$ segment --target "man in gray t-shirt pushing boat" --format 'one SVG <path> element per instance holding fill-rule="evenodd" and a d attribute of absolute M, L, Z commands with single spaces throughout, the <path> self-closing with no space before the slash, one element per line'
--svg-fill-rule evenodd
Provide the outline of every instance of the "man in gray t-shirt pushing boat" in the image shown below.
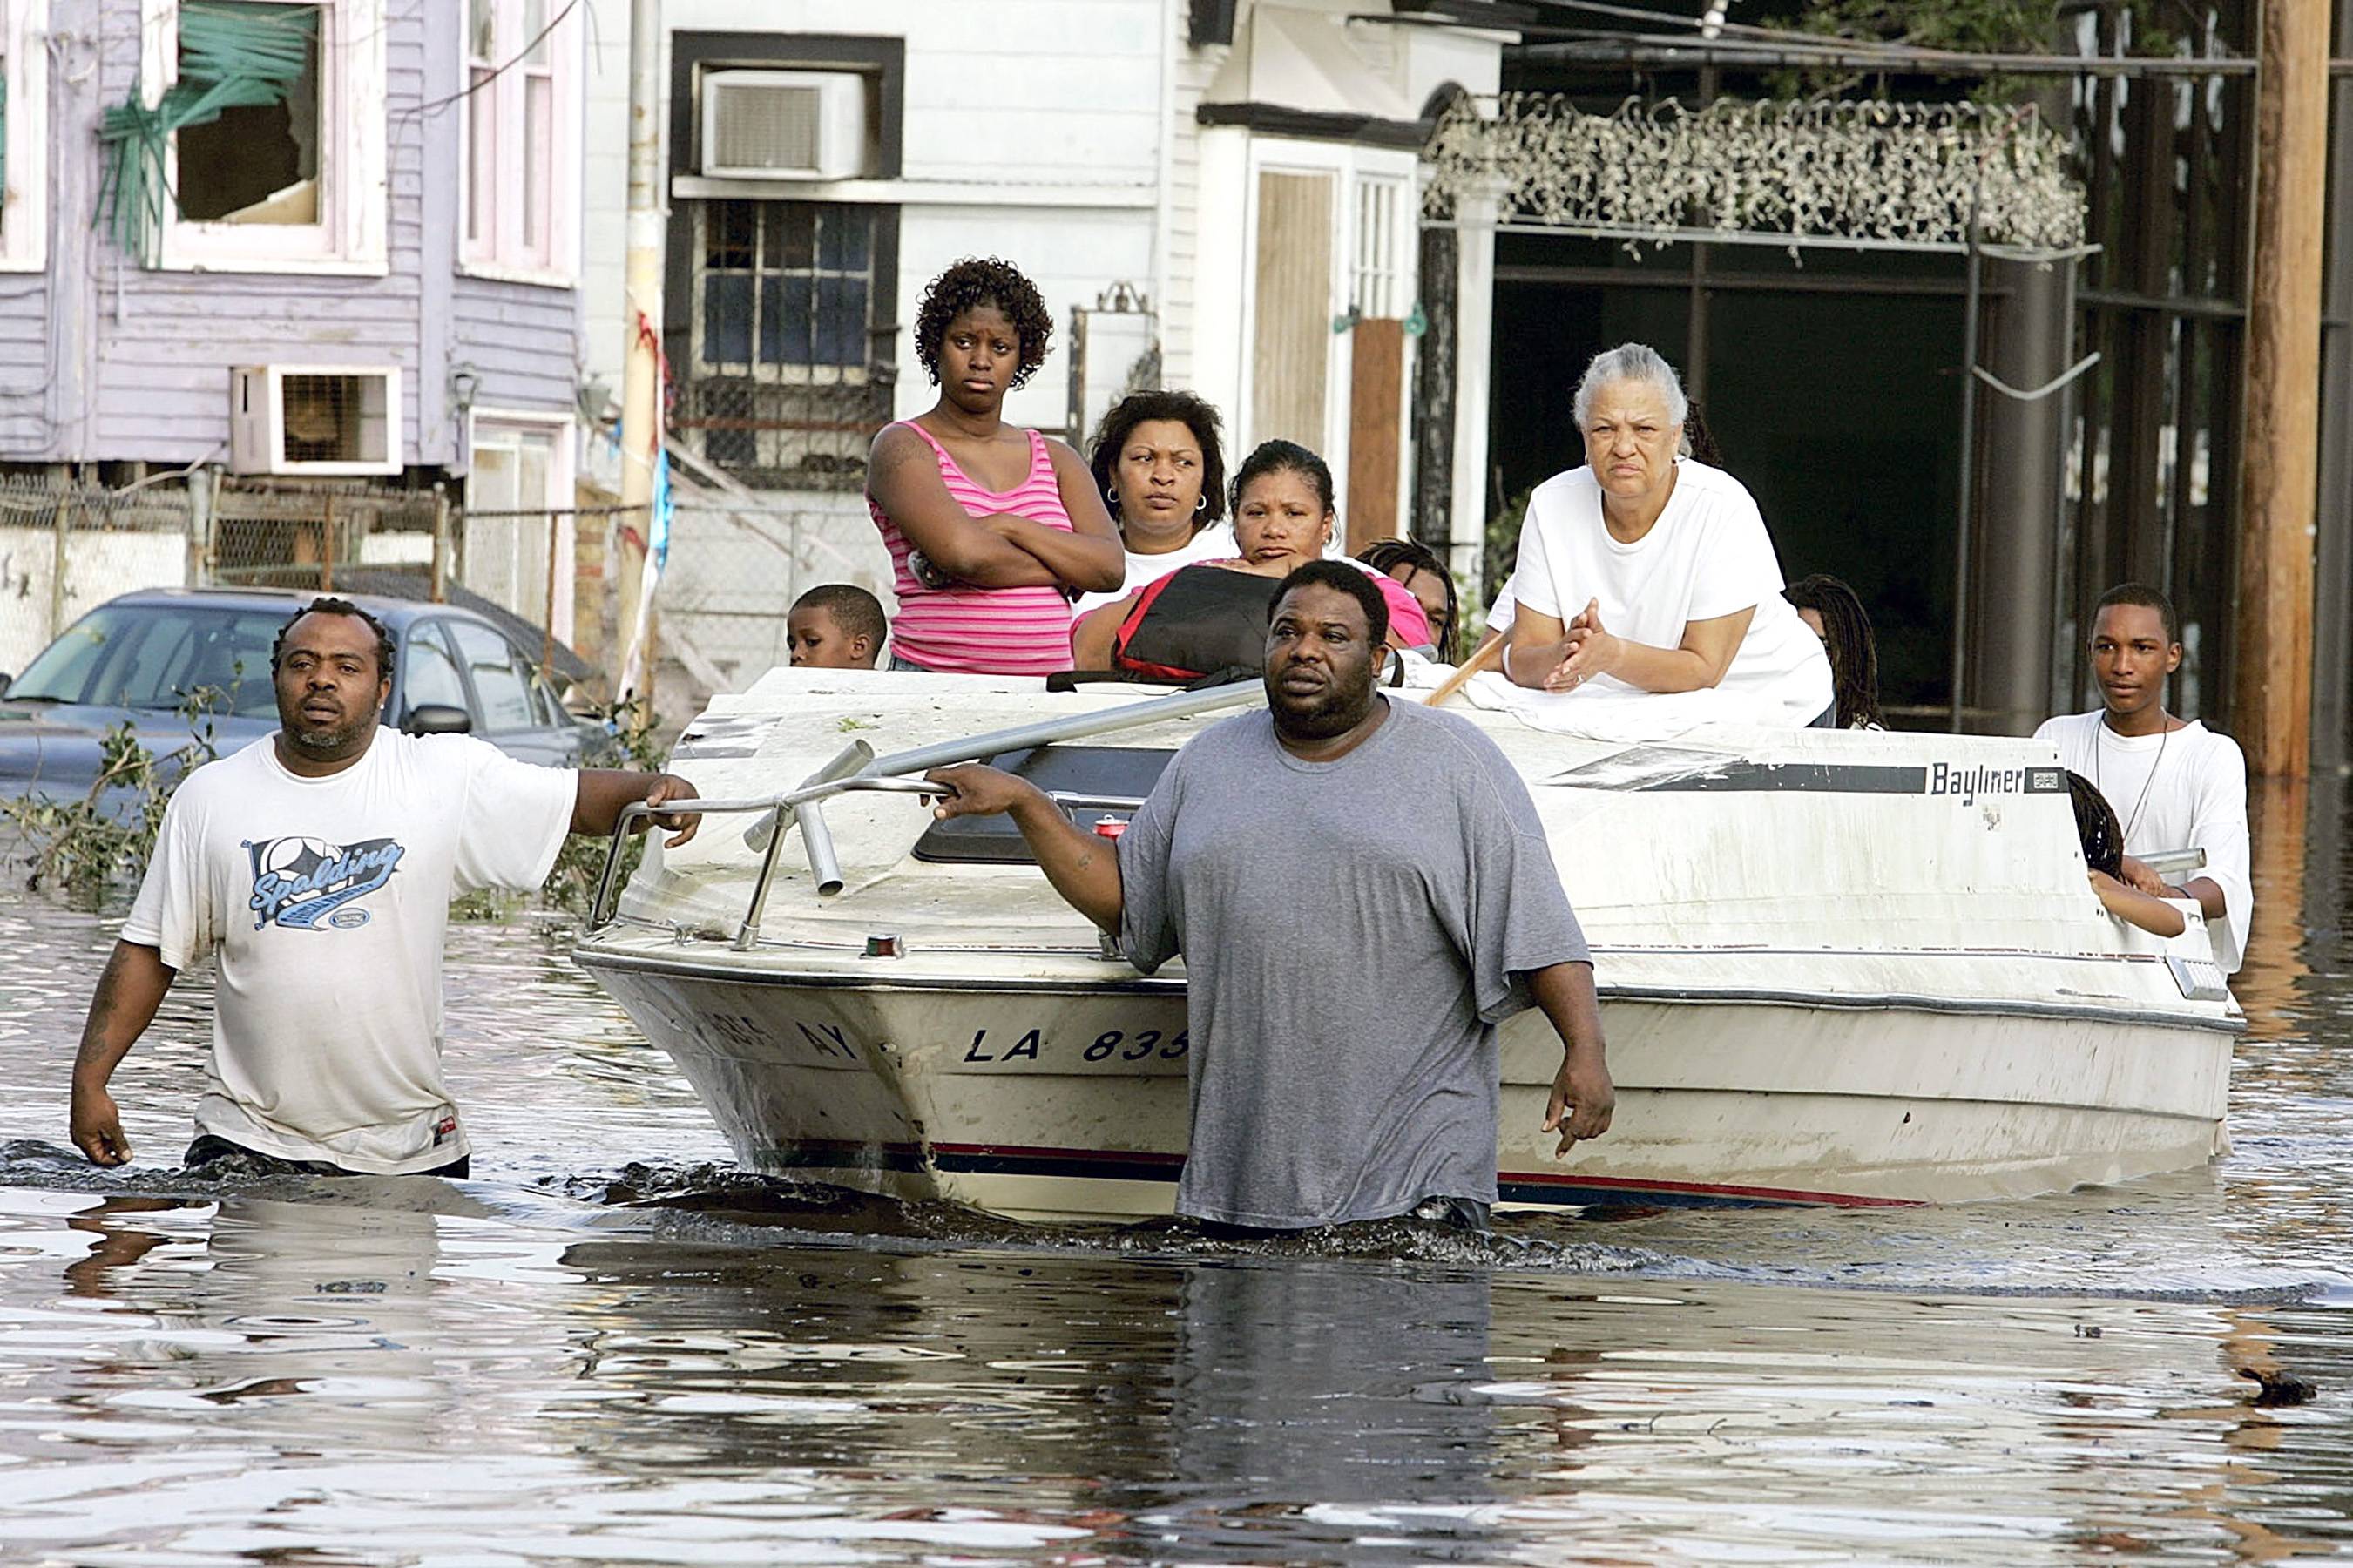
<path fill-rule="evenodd" d="M 1467 720 L 1382 697 L 1376 689 L 1388 616 L 1380 595 L 1351 564 L 1317 561 L 1294 572 L 1275 589 L 1264 676 L 1270 708 L 1217 723 L 1176 755 L 1117 844 L 1075 826 L 1036 786 L 992 768 L 956 765 L 927 775 L 949 789 L 940 816 L 1010 813 L 1055 889 L 1101 927 L 1118 933 L 1128 959 L 1147 974 L 1181 951 L 1187 965 L 1192 1141 L 1176 1203 L 1178 1213 L 1223 1225 L 1283 1231 L 1410 1215 L 1482 1228 L 1494 1197 L 1501 1078 L 1495 1026 L 1532 1004 L 1543 1009 L 1565 1045 L 1543 1129 L 1561 1131 L 1560 1152 L 1609 1129 L 1614 1102 L 1588 954 L 1530 796 L 1497 747 Z"/>

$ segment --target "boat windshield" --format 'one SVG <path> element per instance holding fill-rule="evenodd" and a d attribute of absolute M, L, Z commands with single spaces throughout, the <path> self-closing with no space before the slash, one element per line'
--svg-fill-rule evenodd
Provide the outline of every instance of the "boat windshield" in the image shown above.
<path fill-rule="evenodd" d="M 1079 745 L 1050 745 L 1002 753 L 987 759 L 987 763 L 1024 778 L 1049 792 L 1105 798 L 1139 799 L 1148 795 L 1176 753 L 1174 750 Z M 955 864 L 1034 864 L 1025 840 L 1009 817 L 1000 815 L 934 821 L 912 851 L 918 860 Z M 1092 826 L 1105 816 L 1124 823 L 1133 812 L 1082 809 L 1075 814 L 1081 826 Z"/>
<path fill-rule="evenodd" d="M 7 690 L 9 699 L 167 710 L 180 708 L 201 689 L 212 689 L 214 711 L 270 715 L 276 710 L 269 661 L 272 640 L 287 616 L 282 608 L 249 609 L 164 604 L 117 604 L 101 606 L 78 621 L 31 662 Z"/>

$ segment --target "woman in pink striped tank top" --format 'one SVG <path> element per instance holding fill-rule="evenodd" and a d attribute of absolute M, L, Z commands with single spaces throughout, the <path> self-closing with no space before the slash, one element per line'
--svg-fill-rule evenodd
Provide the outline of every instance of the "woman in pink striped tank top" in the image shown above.
<path fill-rule="evenodd" d="M 1034 286 L 1010 264 L 966 258 L 932 280 L 919 305 L 915 323 L 917 356 L 942 394 L 930 411 L 881 430 L 871 447 L 867 494 L 872 517 L 892 556 L 898 608 L 891 631 L 892 668 L 1008 675 L 1045 675 L 1071 668 L 1071 593 L 1116 589 L 1125 573 L 1123 547 L 1085 465 L 1067 445 L 1001 421 L 1002 400 L 1039 368 L 1051 335 L 1051 319 Z"/>

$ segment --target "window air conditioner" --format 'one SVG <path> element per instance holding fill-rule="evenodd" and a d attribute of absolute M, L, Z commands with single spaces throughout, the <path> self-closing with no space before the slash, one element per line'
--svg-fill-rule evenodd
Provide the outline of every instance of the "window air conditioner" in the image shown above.
<path fill-rule="evenodd" d="M 387 475 L 402 471 L 401 371 L 394 367 L 267 365 L 231 369 L 230 470 L 237 474 L 331 476 Z"/>
<path fill-rule="evenodd" d="M 860 178 L 867 174 L 867 79 L 850 72 L 736 69 L 712 72 L 702 79 L 702 174 L 707 177 L 833 179 Z"/>

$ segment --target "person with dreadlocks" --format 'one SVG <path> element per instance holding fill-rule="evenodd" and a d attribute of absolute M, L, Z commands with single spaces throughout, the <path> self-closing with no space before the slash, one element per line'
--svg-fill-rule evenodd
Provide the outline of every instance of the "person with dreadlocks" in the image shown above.
<path fill-rule="evenodd" d="M 1875 639 L 1869 615 L 1852 587 L 1835 576 L 1815 573 L 1786 587 L 1783 595 L 1797 609 L 1799 617 L 1823 642 L 1833 677 L 1834 726 L 1843 730 L 1886 730 L 1879 707 Z"/>
<path fill-rule="evenodd" d="M 915 353 L 940 394 L 931 410 L 882 429 L 871 449 L 867 490 L 870 512 L 892 557 L 899 613 L 891 628 L 891 668 L 1044 676 L 1070 667 L 1071 594 L 1116 590 L 1126 572 L 1122 545 L 1087 466 L 1067 444 L 1003 421 L 1003 401 L 1043 363 L 1052 331 L 1051 316 L 1033 283 L 1003 260 L 965 258 L 931 280 L 918 305 L 914 325 Z"/>
<path fill-rule="evenodd" d="M 1421 605 L 1431 629 L 1433 645 L 1440 659 L 1451 656 L 1459 616 L 1458 593 L 1451 574 L 1432 549 L 1416 541 L 1393 537 L 1374 541 L 1357 553 L 1357 562 L 1398 582 Z"/>

